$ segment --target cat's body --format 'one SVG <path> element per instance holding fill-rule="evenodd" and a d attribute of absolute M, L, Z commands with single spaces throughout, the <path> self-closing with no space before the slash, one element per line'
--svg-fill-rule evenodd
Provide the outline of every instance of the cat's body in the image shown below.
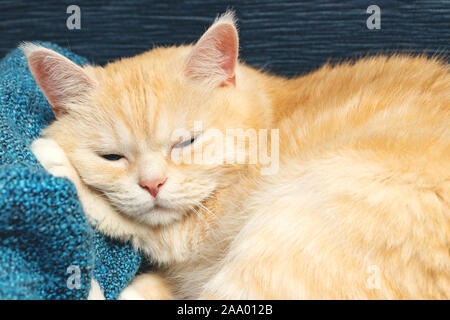
<path fill-rule="evenodd" d="M 96 88 L 95 94 L 62 103 L 48 89 L 48 76 L 33 72 L 56 111 L 63 107 L 70 114 L 77 103 L 95 105 L 95 112 L 86 110 L 76 115 L 62 116 L 44 132 L 45 139 L 34 142 L 33 150 L 43 165 L 53 174 L 69 177 L 75 184 L 86 212 L 103 232 L 127 240 L 145 251 L 157 263 L 175 298 L 192 298 L 381 299 L 450 298 L 450 77 L 448 66 L 441 62 L 423 57 L 375 57 L 331 67 L 327 65 L 308 75 L 290 80 L 268 75 L 232 61 L 237 47 L 232 21 L 228 15 L 217 22 L 194 48 L 186 47 L 156 49 L 137 57 L 116 62 L 103 68 L 85 68 L 87 74 L 99 83 L 84 86 Z M 92 156 L 76 150 L 90 148 L 88 140 L 105 141 L 105 136 L 90 129 L 112 121 L 107 115 L 108 109 L 125 123 L 134 125 L 127 129 L 113 125 L 124 136 L 129 128 L 133 140 L 145 141 L 145 134 L 156 136 L 196 120 L 206 121 L 206 127 L 233 128 L 279 129 L 279 169 L 275 174 L 261 175 L 261 165 L 206 166 L 165 164 L 167 190 L 176 188 L 169 184 L 172 177 L 182 173 L 173 170 L 186 170 L 186 176 L 178 183 L 188 190 L 185 198 L 198 197 L 197 201 L 170 208 L 161 194 L 161 209 L 152 217 L 140 218 L 140 208 L 122 209 L 116 198 L 106 194 L 105 189 L 116 181 L 122 183 L 125 167 L 110 167 L 103 161 L 101 171 Z M 213 72 L 202 72 L 214 67 L 214 53 L 208 58 L 208 37 L 214 38 L 222 56 L 233 58 Z M 155 154 L 156 147 L 138 146 L 140 158 L 145 152 Z M 129 155 L 126 166 L 146 167 Z M 31 48 L 27 54 L 32 67 L 33 53 L 41 49 Z M 191 82 L 172 77 L 182 72 Z M 91 122 L 96 117 L 99 123 L 81 128 L 84 122 Z M 142 289 L 142 283 L 133 285 L 127 291 Z M 164 216 L 166 210 L 173 210 L 169 217 Z"/>

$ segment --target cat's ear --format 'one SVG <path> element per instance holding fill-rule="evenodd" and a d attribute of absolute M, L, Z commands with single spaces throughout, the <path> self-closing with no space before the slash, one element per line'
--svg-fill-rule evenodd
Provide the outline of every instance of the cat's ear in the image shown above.
<path fill-rule="evenodd" d="M 87 74 L 85 70 L 57 52 L 40 46 L 29 43 L 25 43 L 20 46 L 27 59 L 29 68 L 37 83 L 51 105 L 56 117 L 68 112 L 71 105 L 82 103 L 83 99 L 97 84 L 96 80 Z"/>
<path fill-rule="evenodd" d="M 224 86 L 235 85 L 235 68 L 237 63 L 239 44 L 238 34 L 236 26 L 233 12 L 227 12 L 216 20 L 212 26 L 206 31 L 193 48 L 185 66 L 185 75 L 189 78 L 195 80 L 205 80 L 214 84 Z"/>

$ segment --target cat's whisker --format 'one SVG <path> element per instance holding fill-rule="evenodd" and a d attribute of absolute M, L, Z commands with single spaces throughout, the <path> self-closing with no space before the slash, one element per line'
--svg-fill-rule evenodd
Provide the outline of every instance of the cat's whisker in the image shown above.
<path fill-rule="evenodd" d="M 201 202 L 199 201 L 197 201 L 196 204 L 196 206 L 200 207 L 202 210 L 204 212 L 214 219 L 214 220 L 218 220 L 218 216 L 215 214 Z"/>
<path fill-rule="evenodd" d="M 204 223 L 207 228 L 208 231 L 212 230 L 211 229 L 211 227 L 207 220 L 206 220 L 198 210 L 197 211 L 195 206 L 191 207 L 190 210 L 194 212 L 196 215 L 197 216 L 199 217 L 200 221 Z"/>

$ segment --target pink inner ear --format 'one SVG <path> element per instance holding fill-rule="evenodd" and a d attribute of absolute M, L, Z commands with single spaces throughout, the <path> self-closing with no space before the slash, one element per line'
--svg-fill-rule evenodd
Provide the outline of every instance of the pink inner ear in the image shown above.
<path fill-rule="evenodd" d="M 27 58 L 30 70 L 40 88 L 50 103 L 56 116 L 60 115 L 68 111 L 64 107 L 64 102 L 74 98 L 86 92 L 89 88 L 93 88 L 95 82 L 85 73 L 83 69 L 72 62 L 68 59 L 50 50 L 42 49 L 44 50 L 36 50 L 30 53 Z"/>
<path fill-rule="evenodd" d="M 226 73 L 229 77 L 234 77 L 235 68 L 238 52 L 238 44 L 237 35 L 235 30 L 233 26 L 228 24 L 223 24 L 225 25 L 220 25 L 216 28 L 220 28 L 218 31 L 220 37 L 216 38 L 217 44 L 217 49 L 221 52 L 223 56 L 223 60 L 221 64 L 221 67 Z"/>
<path fill-rule="evenodd" d="M 193 49 L 185 70 L 187 76 L 192 79 L 204 79 L 217 80 L 222 87 L 230 84 L 235 84 L 235 70 L 238 53 L 238 36 L 234 25 L 227 23 L 218 23 L 210 28 L 201 38 Z"/>

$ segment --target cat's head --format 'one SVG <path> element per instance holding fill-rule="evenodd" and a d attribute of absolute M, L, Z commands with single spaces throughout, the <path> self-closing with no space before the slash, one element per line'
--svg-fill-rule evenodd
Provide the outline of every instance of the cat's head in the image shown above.
<path fill-rule="evenodd" d="M 245 73 L 252 72 L 238 63 L 238 36 L 233 15 L 228 13 L 216 20 L 195 45 L 154 49 L 144 54 L 110 63 L 104 67 L 78 66 L 54 51 L 30 44 L 22 45 L 32 74 L 51 105 L 57 120 L 47 128 L 44 134 L 54 139 L 65 151 L 84 182 L 104 196 L 121 212 L 142 222 L 152 225 L 166 224 L 180 219 L 191 210 L 200 207 L 220 189 L 235 182 L 239 171 L 245 169 L 244 165 L 233 164 L 207 163 L 191 158 L 191 163 L 180 156 L 193 155 L 200 148 L 223 148 L 202 133 L 211 128 L 224 132 L 228 129 L 266 127 L 268 117 L 267 102 Z"/>

